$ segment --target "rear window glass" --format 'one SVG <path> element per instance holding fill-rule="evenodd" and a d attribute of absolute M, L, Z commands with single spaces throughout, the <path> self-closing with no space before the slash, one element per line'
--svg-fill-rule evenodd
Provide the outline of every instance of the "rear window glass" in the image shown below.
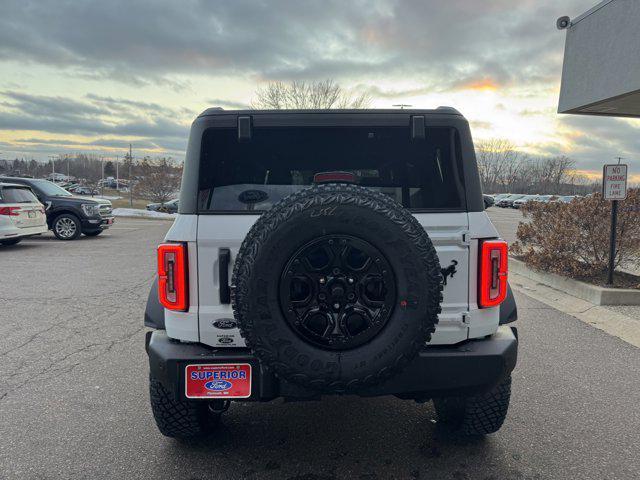
<path fill-rule="evenodd" d="M 0 187 L 0 203 L 35 203 L 39 201 L 35 196 L 30 189 L 26 188 L 16 187 Z"/>
<path fill-rule="evenodd" d="M 461 170 L 456 154 L 457 132 L 451 128 L 427 128 L 426 140 L 411 140 L 409 127 L 362 127 L 344 128 L 312 127 L 281 128 L 253 128 L 251 141 L 239 143 L 236 129 L 208 129 L 203 136 L 198 203 L 200 212 L 233 212 L 265 210 L 289 194 L 312 185 L 315 173 L 340 171 L 352 173 L 359 185 L 377 190 L 393 198 L 407 208 L 418 210 L 427 209 L 460 210 L 464 204 Z"/>

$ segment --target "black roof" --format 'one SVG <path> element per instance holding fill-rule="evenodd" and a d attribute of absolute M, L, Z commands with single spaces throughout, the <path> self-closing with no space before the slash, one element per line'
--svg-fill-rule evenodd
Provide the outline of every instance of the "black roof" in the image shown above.
<path fill-rule="evenodd" d="M 39 179 L 28 177 L 27 177 L 26 177 L 4 176 L 6 177 L 0 177 L 0 181 L 7 180 L 11 182 L 17 181 L 22 183 L 25 184 L 31 182 L 33 182 L 39 180 L 47 180 L 45 179 Z"/>
<path fill-rule="evenodd" d="M 0 178 L 0 187 L 11 187 L 28 188 L 28 186 L 23 184 L 19 184 L 8 182 L 4 182 L 2 178 Z"/>
<path fill-rule="evenodd" d="M 285 109 L 279 110 L 253 110 L 249 109 L 237 110 L 226 110 L 221 107 L 211 107 L 202 112 L 199 117 L 218 115 L 250 115 L 273 114 L 365 114 L 384 114 L 413 115 L 450 115 L 463 116 L 456 108 L 445 106 L 440 106 L 434 109 L 332 109 L 295 109 L 289 110 Z"/>

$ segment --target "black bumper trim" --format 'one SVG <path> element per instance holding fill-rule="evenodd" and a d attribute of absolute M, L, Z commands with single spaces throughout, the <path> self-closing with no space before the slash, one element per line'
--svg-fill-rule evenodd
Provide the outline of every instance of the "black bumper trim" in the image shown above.
<path fill-rule="evenodd" d="M 489 390 L 510 374 L 516 365 L 518 342 L 514 327 L 501 326 L 495 334 L 483 339 L 471 340 L 452 346 L 428 346 L 397 376 L 379 385 L 357 392 L 361 396 L 397 395 L 403 397 L 421 399 L 437 397 L 475 395 Z M 149 358 L 151 374 L 179 398 L 184 398 L 184 368 L 187 364 L 202 363 L 249 363 L 252 367 L 253 380 L 251 400 L 266 401 L 280 397 L 301 399 L 318 397 L 318 393 L 281 380 L 265 367 L 245 348 L 231 348 L 217 349 L 194 343 L 183 343 L 170 339 L 164 331 L 147 332 L 146 347 Z"/>
<path fill-rule="evenodd" d="M 111 215 L 107 216 L 95 217 L 88 218 L 86 217 L 81 219 L 81 227 L 83 231 L 85 230 L 89 231 L 102 230 L 108 229 L 114 223 L 108 224 L 109 219 L 114 221 L 115 217 Z M 93 223 L 89 220 L 97 221 L 95 220 L 99 220 L 101 221 Z"/>

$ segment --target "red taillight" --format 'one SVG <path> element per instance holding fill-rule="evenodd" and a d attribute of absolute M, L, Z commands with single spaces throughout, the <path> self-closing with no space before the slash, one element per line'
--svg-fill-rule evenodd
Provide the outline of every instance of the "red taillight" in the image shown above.
<path fill-rule="evenodd" d="M 12 207 L 0 207 L 0 215 L 15 216 L 19 216 L 19 212 L 21 208 L 21 207 L 14 206 Z"/>
<path fill-rule="evenodd" d="M 158 245 L 158 277 L 159 299 L 161 304 L 166 308 L 171 310 L 184 311 L 188 310 L 188 288 L 187 249 L 186 244 L 176 243 Z"/>
<path fill-rule="evenodd" d="M 482 242 L 480 246 L 480 266 L 478 305 L 483 308 L 496 306 L 503 302 L 506 296 L 507 290 L 508 258 L 508 247 L 506 242 L 501 240 L 488 240 Z"/>

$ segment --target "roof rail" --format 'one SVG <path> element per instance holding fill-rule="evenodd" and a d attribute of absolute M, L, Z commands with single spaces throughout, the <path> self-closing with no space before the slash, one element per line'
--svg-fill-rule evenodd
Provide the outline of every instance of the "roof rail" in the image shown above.
<path fill-rule="evenodd" d="M 199 116 L 204 116 L 209 114 L 212 112 L 224 111 L 224 108 L 217 106 L 219 107 L 210 107 L 204 110 Z"/>
<path fill-rule="evenodd" d="M 440 111 L 453 114 L 461 115 L 461 114 L 456 108 L 449 106 L 439 106 L 438 105 L 437 110 Z"/>

